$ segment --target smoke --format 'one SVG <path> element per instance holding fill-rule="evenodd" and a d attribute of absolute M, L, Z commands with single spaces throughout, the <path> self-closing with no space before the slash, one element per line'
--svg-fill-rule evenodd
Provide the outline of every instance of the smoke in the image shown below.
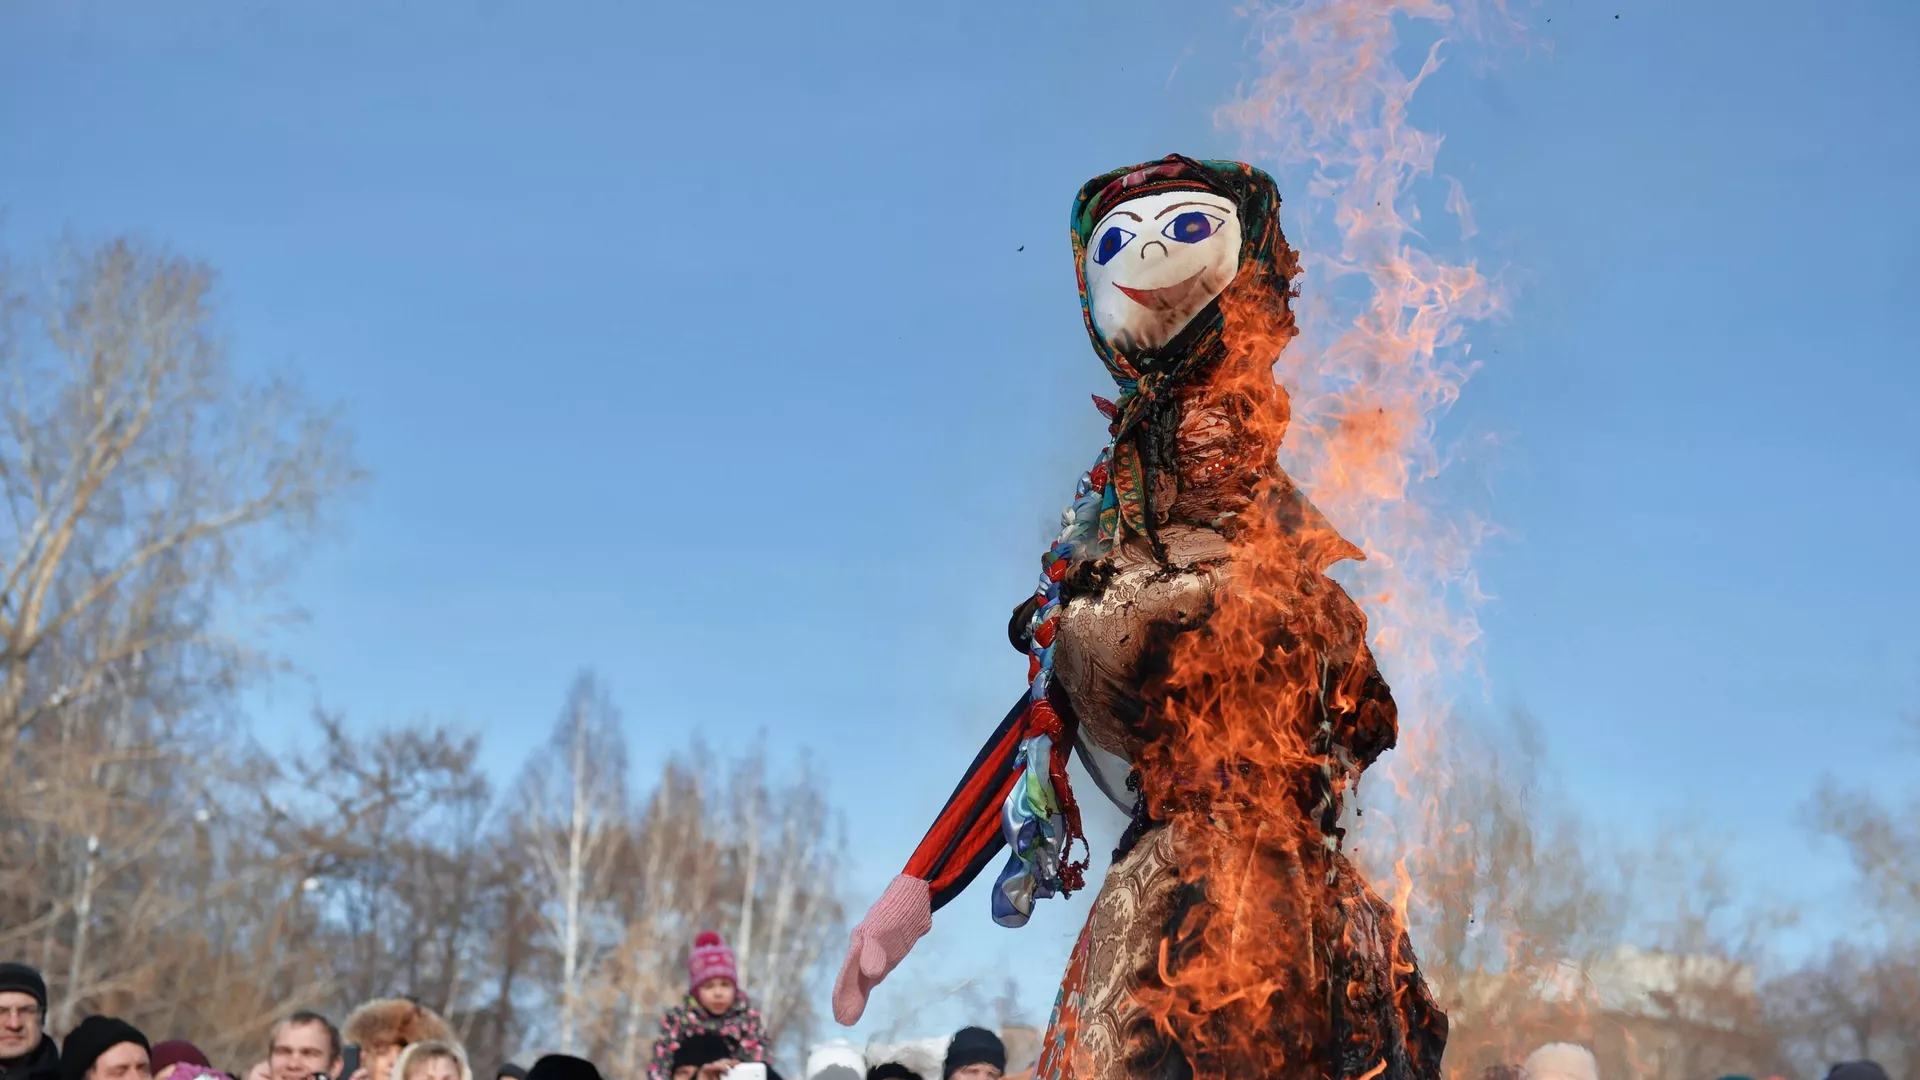
<path fill-rule="evenodd" d="M 1257 76 L 1217 113 L 1220 124 L 1241 133 L 1249 158 L 1277 175 L 1287 194 L 1285 225 L 1302 258 L 1299 338 L 1284 354 L 1276 374 L 1293 395 L 1295 417 L 1283 462 L 1335 524 L 1369 556 L 1351 579 L 1370 616 L 1374 646 L 1409 718 L 1418 723 L 1441 710 L 1447 676 L 1477 669 L 1479 589 L 1473 559 L 1491 530 L 1487 520 L 1436 497 L 1436 484 L 1448 462 L 1435 430 L 1475 370 L 1467 330 L 1502 312 L 1502 291 L 1471 259 L 1441 257 L 1421 229 L 1423 204 L 1444 206 L 1461 245 L 1476 232 L 1462 184 L 1435 173 L 1443 138 L 1410 122 L 1408 106 L 1452 51 L 1518 39 L 1519 26 L 1502 0 L 1294 0 L 1245 6 L 1257 52 Z M 1408 41 L 1427 40 L 1424 56 Z"/>
<path fill-rule="evenodd" d="M 1294 419 L 1281 462 L 1340 531 L 1367 553 L 1366 563 L 1340 571 L 1368 615 L 1372 647 L 1400 705 L 1401 749 L 1385 763 L 1394 791 L 1375 799 L 1362 859 L 1375 883 L 1393 888 L 1399 917 L 1412 934 L 1446 1008 L 1461 1013 L 1469 986 L 1482 998 L 1486 972 L 1501 971 L 1523 999 L 1574 935 L 1534 933 L 1538 907 L 1587 911 L 1555 901 L 1583 893 L 1584 882 L 1552 884 L 1531 877 L 1544 850 L 1560 846 L 1523 798 L 1530 776 L 1505 777 L 1480 742 L 1452 723 L 1461 689 L 1479 673 L 1481 591 L 1474 562 L 1494 526 L 1473 508 L 1443 494 L 1450 455 L 1438 427 L 1477 369 L 1468 333 L 1506 310 L 1503 290 L 1475 262 L 1467 246 L 1478 232 L 1464 184 L 1438 170 L 1444 138 L 1410 119 L 1412 102 L 1450 59 L 1519 41 L 1521 28 L 1502 0 L 1289 0 L 1251 3 L 1240 11 L 1251 27 L 1256 74 L 1216 116 L 1245 142 L 1242 152 L 1277 176 L 1287 197 L 1283 221 L 1303 264 L 1296 309 L 1300 335 L 1283 354 L 1274 374 L 1293 396 Z M 1523 875 L 1501 892 L 1499 870 Z"/>

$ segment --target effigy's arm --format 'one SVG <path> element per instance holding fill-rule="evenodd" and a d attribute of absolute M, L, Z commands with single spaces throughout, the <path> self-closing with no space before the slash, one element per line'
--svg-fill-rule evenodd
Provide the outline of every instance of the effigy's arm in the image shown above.
<path fill-rule="evenodd" d="M 931 914 L 964 891 L 1006 843 L 1001 830 L 1001 807 L 1021 773 L 1019 758 L 1028 703 L 1024 693 L 978 754 L 907 863 L 852 932 L 849 950 L 832 992 L 834 1015 L 841 1024 L 852 1025 L 863 1014 L 868 995 L 904 958 L 914 943 L 931 929 Z"/>
<path fill-rule="evenodd" d="M 1370 650 L 1362 644 L 1352 663 L 1348 665 L 1334 690 L 1333 698 L 1335 717 L 1333 732 L 1335 740 L 1347 749 L 1360 769 L 1366 768 L 1397 742 L 1397 706 Z"/>
<path fill-rule="evenodd" d="M 1024 732 L 1020 724 L 1028 706 L 1024 694 L 983 746 L 906 865 L 902 873 L 928 883 L 931 910 L 937 911 L 966 889 L 1006 843 L 1001 827 L 1000 809 L 1019 772 L 1018 753 Z"/>

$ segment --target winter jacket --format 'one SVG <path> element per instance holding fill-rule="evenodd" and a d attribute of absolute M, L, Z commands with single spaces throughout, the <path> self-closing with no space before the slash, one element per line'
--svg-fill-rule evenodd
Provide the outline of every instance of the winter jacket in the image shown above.
<path fill-rule="evenodd" d="M 683 1039 L 702 1031 L 719 1035 L 738 1047 L 738 1060 L 742 1062 L 767 1062 L 768 1055 L 762 1019 L 757 1010 L 752 1008 L 744 991 L 738 991 L 732 1008 L 720 1016 L 709 1014 L 690 993 L 678 1006 L 664 1012 L 662 1020 L 662 1033 L 655 1043 L 653 1059 L 649 1072 L 650 1080 L 672 1080 L 672 1057 Z"/>
<path fill-rule="evenodd" d="M 0 1063 L 0 1080 L 58 1080 L 60 1073 L 58 1046 L 53 1038 L 44 1034 L 37 1049 L 22 1059 L 9 1063 Z"/>

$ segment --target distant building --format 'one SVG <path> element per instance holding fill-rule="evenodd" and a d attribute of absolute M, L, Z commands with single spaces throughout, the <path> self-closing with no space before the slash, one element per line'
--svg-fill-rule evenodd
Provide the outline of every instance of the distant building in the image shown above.
<path fill-rule="evenodd" d="M 1502 1048 L 1510 1055 L 1550 1041 L 1567 1041 L 1590 1047 L 1600 1059 L 1600 1076 L 1708 1076 L 1740 1071 L 1733 1065 L 1750 1061 L 1746 1068 L 1766 1068 L 1765 1046 L 1753 1036 L 1765 1028 L 1756 975 L 1751 967 L 1717 957 L 1680 954 L 1622 946 L 1582 965 L 1567 961 L 1527 977 L 1476 971 L 1455 988 L 1440 988 L 1461 1050 L 1471 1056 L 1488 1056 Z M 1514 1062 L 1517 1057 L 1468 1063 L 1471 1067 Z"/>

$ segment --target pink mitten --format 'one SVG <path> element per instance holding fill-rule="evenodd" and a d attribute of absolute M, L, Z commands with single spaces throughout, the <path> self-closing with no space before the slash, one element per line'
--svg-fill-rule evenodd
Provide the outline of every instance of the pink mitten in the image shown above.
<path fill-rule="evenodd" d="M 870 993 L 905 957 L 914 943 L 931 929 L 931 900 L 928 882 L 902 873 L 896 876 L 851 934 L 850 947 L 833 990 L 833 1013 L 839 1023 L 850 1026 L 862 1016 Z"/>

